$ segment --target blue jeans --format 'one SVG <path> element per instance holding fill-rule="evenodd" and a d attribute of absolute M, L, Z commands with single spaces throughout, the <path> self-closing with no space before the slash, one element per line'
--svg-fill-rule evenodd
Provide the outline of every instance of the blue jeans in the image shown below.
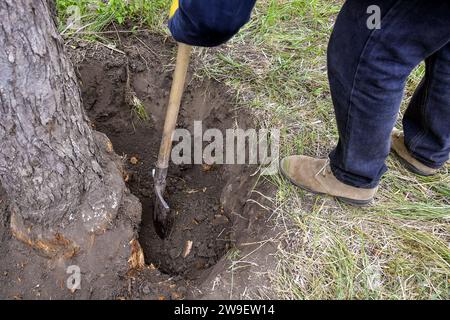
<path fill-rule="evenodd" d="M 385 161 L 390 151 L 390 135 L 397 119 L 407 77 L 415 67 L 423 61 L 426 61 L 426 72 L 411 101 L 403 119 L 406 146 L 413 157 L 429 167 L 436 168 L 442 167 L 449 158 L 450 148 L 450 1 L 432 0 L 348 0 L 343 7 L 337 19 L 328 49 L 328 69 L 330 85 L 339 134 L 338 146 L 330 154 L 331 168 L 337 179 L 349 185 L 362 188 L 372 188 L 377 186 L 386 169 Z M 367 23 L 369 16 L 366 9 L 371 5 L 378 5 L 381 10 L 381 22 L 380 29 L 368 28 Z"/>

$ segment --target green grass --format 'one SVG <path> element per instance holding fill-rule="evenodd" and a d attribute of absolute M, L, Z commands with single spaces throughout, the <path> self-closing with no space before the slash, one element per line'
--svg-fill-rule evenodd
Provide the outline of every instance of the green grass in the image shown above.
<path fill-rule="evenodd" d="M 295 188 L 279 176 L 270 178 L 278 190 L 273 197 L 277 214 L 273 216 L 273 224 L 283 231 L 279 241 L 290 246 L 279 246 L 277 271 L 272 276 L 273 286 L 279 298 L 288 299 L 449 299 L 450 273 L 450 189 L 449 164 L 438 176 L 425 178 L 412 175 L 393 157 L 389 157 L 387 164 L 390 169 L 383 179 L 374 205 L 367 208 L 354 208 L 340 203 L 328 197 L 314 196 Z M 326 72 L 326 48 L 333 24 L 343 1 L 313 0 L 259 0 L 252 19 L 238 35 L 225 45 L 214 49 L 196 49 L 193 60 L 197 77 L 210 77 L 224 83 L 234 91 L 241 104 L 249 108 L 264 126 L 276 126 L 281 128 L 282 140 L 282 155 L 300 153 L 325 158 L 338 139 Z M 73 1 L 59 0 L 61 30 L 65 29 L 65 9 L 74 2 L 82 4 L 83 25 L 91 24 L 82 30 L 96 33 L 113 21 L 119 24 L 129 20 L 134 21 L 133 26 L 141 26 L 166 35 L 167 1 L 149 1 L 144 10 L 123 6 L 124 0 L 111 1 L 92 11 L 88 6 L 89 1 Z M 415 69 L 408 81 L 402 111 L 406 108 L 409 98 L 425 72 L 422 65 Z"/>
<path fill-rule="evenodd" d="M 144 121 L 148 121 L 150 118 L 141 100 L 134 95 L 133 94 L 132 101 L 132 110 L 137 117 L 141 120 Z"/>
<path fill-rule="evenodd" d="M 97 35 L 112 23 L 123 25 L 126 23 L 133 29 L 138 29 L 142 28 L 149 29 L 158 29 L 167 16 L 168 8 L 171 1 L 161 0 L 110 0 L 106 1 L 98 0 L 56 0 L 57 6 L 59 22 L 59 29 L 64 35 L 71 36 L 75 34 L 86 35 Z M 75 20 L 77 23 L 70 23 Z"/>

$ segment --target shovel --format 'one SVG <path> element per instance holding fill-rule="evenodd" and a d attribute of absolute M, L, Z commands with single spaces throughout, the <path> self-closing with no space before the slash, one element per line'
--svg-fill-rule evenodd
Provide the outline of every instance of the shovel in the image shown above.
<path fill-rule="evenodd" d="M 153 171 L 154 187 L 155 196 L 153 220 L 156 231 L 160 238 L 164 239 L 169 233 L 172 222 L 170 216 L 170 207 L 164 198 L 164 194 L 166 186 L 166 182 L 172 145 L 172 138 L 176 125 L 187 73 L 191 52 L 191 46 L 182 43 L 178 43 L 178 48 L 176 64 L 165 120 L 162 138 L 156 167 Z"/>

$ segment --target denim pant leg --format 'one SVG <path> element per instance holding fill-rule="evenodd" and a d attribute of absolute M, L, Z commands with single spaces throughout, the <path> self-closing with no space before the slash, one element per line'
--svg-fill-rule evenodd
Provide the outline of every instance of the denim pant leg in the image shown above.
<path fill-rule="evenodd" d="M 339 134 L 338 146 L 331 152 L 330 157 L 332 171 L 339 180 L 354 187 L 371 188 L 377 186 L 381 177 L 386 170 L 385 162 L 390 150 L 390 134 L 397 118 L 407 77 L 415 66 L 447 44 L 450 39 L 450 1 L 428 0 L 348 0 L 344 5 L 337 19 L 328 50 L 328 74 Z M 367 25 L 367 8 L 372 5 L 377 5 L 381 10 L 381 24 L 379 29 L 370 29 Z"/>
<path fill-rule="evenodd" d="M 426 72 L 422 81 L 413 96 L 403 119 L 403 125 L 405 136 L 405 143 L 412 156 L 427 166 L 434 168 L 441 168 L 449 158 L 450 148 L 450 41 L 441 49 L 426 59 Z"/>

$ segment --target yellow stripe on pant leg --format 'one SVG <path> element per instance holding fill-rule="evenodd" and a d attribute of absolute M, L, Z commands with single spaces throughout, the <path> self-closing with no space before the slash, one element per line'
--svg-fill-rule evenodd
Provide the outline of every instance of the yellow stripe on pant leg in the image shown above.
<path fill-rule="evenodd" d="M 171 18 L 175 13 L 179 7 L 179 0 L 173 0 L 172 3 L 170 10 L 169 18 Z"/>

